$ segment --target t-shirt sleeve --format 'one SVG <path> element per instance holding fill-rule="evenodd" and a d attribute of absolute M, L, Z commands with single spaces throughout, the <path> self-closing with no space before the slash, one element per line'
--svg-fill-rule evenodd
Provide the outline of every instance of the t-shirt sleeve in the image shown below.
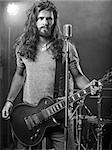
<path fill-rule="evenodd" d="M 24 68 L 25 66 L 25 65 L 21 56 L 20 55 L 18 50 L 16 50 L 16 63 L 17 67 Z"/>
<path fill-rule="evenodd" d="M 74 62 L 76 64 L 80 63 L 79 62 L 79 58 L 75 45 L 74 45 L 70 43 L 69 46 L 69 59 L 70 63 Z"/>

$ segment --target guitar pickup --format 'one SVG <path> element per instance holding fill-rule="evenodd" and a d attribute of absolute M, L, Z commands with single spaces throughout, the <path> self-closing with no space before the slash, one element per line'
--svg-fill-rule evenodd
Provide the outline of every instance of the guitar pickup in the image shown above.
<path fill-rule="evenodd" d="M 35 125 L 31 117 L 29 116 L 27 117 L 24 118 L 24 119 L 27 126 L 30 131 Z"/>

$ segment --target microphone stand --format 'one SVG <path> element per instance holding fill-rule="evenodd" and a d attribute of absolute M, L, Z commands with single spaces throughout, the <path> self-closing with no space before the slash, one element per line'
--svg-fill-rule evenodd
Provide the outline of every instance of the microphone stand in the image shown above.
<path fill-rule="evenodd" d="M 65 47 L 64 46 L 65 50 L 65 66 L 66 64 L 65 69 L 65 122 L 64 135 L 65 139 L 64 144 L 64 150 L 67 150 L 68 133 L 68 106 L 69 106 L 68 102 L 69 88 L 69 83 L 68 85 L 69 79 L 69 65 L 68 67 L 69 61 L 69 39 L 72 35 L 72 26 L 71 24 L 67 24 L 63 26 L 63 31 L 65 39 L 64 41 Z"/>
<path fill-rule="evenodd" d="M 69 38 L 66 37 L 65 40 L 65 47 L 66 45 L 65 50 L 66 48 L 65 53 L 65 55 L 66 59 L 65 57 L 66 61 L 65 76 L 65 122 L 64 135 L 65 139 L 64 146 L 64 150 L 67 150 L 67 146 L 68 136 L 68 94 L 69 90 L 67 89 L 69 89 L 68 84 L 69 75 L 68 72 L 69 74 L 68 67 L 69 53 Z"/>

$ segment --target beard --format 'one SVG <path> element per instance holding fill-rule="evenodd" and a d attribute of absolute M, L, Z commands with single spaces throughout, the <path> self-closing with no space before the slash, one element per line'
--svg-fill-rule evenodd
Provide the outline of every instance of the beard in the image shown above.
<path fill-rule="evenodd" d="M 54 29 L 51 28 L 43 27 L 38 30 L 39 32 L 39 36 L 46 38 L 48 38 L 52 36 L 52 30 Z"/>

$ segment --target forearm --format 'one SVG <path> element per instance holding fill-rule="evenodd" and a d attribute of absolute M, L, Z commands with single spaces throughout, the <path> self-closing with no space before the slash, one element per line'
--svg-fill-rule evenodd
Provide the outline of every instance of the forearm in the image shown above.
<path fill-rule="evenodd" d="M 76 84 L 79 89 L 82 89 L 86 87 L 90 82 L 88 78 L 84 75 L 78 62 L 77 64 L 74 62 L 73 61 L 70 65 L 70 70 Z"/>
<path fill-rule="evenodd" d="M 21 89 L 24 83 L 24 79 L 25 81 L 24 76 L 21 76 L 16 73 L 15 74 L 12 81 L 11 87 L 9 93 L 7 97 L 7 101 L 9 101 L 13 103 L 13 102 L 17 96 Z"/>
<path fill-rule="evenodd" d="M 88 78 L 84 75 L 80 75 L 82 76 L 78 76 L 75 80 L 76 83 L 79 89 L 82 89 L 86 87 L 90 82 Z"/>

